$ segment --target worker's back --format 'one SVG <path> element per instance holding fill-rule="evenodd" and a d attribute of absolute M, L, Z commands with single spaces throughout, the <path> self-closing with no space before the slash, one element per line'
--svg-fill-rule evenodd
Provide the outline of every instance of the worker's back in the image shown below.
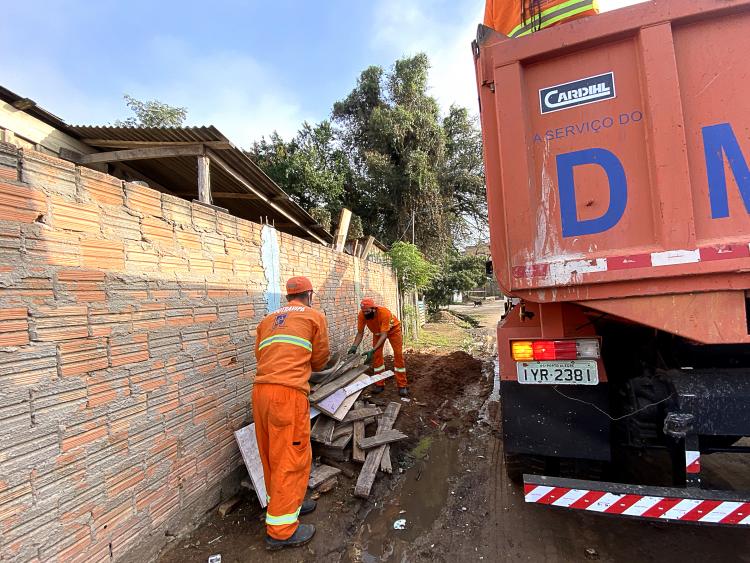
<path fill-rule="evenodd" d="M 487 0 L 485 8 L 484 24 L 509 37 L 519 37 L 549 27 L 598 13 L 597 0 Z"/>

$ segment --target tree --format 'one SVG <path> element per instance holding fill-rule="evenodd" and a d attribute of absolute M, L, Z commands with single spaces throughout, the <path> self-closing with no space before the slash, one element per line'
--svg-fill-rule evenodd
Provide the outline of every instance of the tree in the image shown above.
<path fill-rule="evenodd" d="M 176 107 L 154 100 L 144 102 L 126 94 L 124 97 L 127 106 L 135 113 L 135 117 L 130 117 L 122 121 L 119 120 L 114 123 L 118 126 L 141 127 L 181 127 L 187 116 L 187 108 L 181 107 Z"/>
<path fill-rule="evenodd" d="M 347 97 L 333 105 L 333 119 L 351 165 L 352 177 L 343 198 L 346 205 L 363 218 L 366 231 L 388 244 L 405 238 L 413 230 L 415 243 L 432 259 L 437 260 L 452 245 L 454 238 L 473 217 L 481 216 L 484 185 L 480 136 L 475 123 L 464 108 L 452 108 L 446 118 L 441 120 L 438 102 L 426 93 L 430 62 L 425 54 L 398 60 L 388 72 L 375 65 L 362 71 L 355 87 Z"/>
<path fill-rule="evenodd" d="M 349 173 L 348 160 L 344 152 L 336 146 L 334 132 L 330 122 L 324 121 L 314 126 L 306 122 L 290 142 L 286 142 L 278 133 L 274 132 L 267 141 L 264 137 L 254 144 L 248 155 L 300 205 L 307 210 L 318 208 L 326 209 L 332 217 L 341 209 L 345 183 Z"/>
<path fill-rule="evenodd" d="M 395 242 L 389 251 L 389 255 L 398 280 L 400 289 L 405 290 L 414 288 L 421 289 L 429 285 L 436 271 L 434 265 L 427 261 L 424 256 L 414 244 L 403 242 Z"/>
<path fill-rule="evenodd" d="M 440 306 L 447 305 L 451 302 L 453 293 L 457 291 L 466 292 L 484 284 L 486 280 L 486 272 L 485 259 L 480 256 L 465 256 L 453 251 L 443 260 L 437 273 L 433 278 L 430 285 L 425 294 L 426 301 L 431 310 L 437 310 Z"/>

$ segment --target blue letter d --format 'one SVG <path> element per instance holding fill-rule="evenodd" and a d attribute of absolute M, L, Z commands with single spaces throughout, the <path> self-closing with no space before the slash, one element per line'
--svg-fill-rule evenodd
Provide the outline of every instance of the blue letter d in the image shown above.
<path fill-rule="evenodd" d="M 593 148 L 562 154 L 556 156 L 561 215 L 562 231 L 563 237 L 568 237 L 593 234 L 605 231 L 611 228 L 619 222 L 626 208 L 627 202 L 627 182 L 624 169 L 620 161 L 612 152 L 599 148 Z M 601 166 L 607 174 L 610 193 L 609 206 L 606 212 L 600 217 L 586 220 L 579 220 L 577 214 L 574 174 L 574 167 L 593 164 Z"/>

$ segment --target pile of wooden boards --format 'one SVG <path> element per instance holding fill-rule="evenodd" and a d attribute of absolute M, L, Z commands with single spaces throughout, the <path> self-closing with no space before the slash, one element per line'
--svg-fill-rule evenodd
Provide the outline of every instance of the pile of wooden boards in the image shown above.
<path fill-rule="evenodd" d="M 390 443 L 407 438 L 404 434 L 392 428 L 401 407 L 400 403 L 389 403 L 384 412 L 377 406 L 358 401 L 340 422 L 320 414 L 311 432 L 314 455 L 330 463 L 351 460 L 364 463 L 357 479 L 354 494 L 367 499 L 379 470 L 388 473 L 392 472 L 390 449 Z M 372 425 L 376 430 L 368 437 L 367 430 Z"/>
<path fill-rule="evenodd" d="M 355 354 L 337 360 L 333 366 L 324 372 L 314 373 L 310 381 L 314 383 L 310 395 L 312 425 L 311 436 L 314 456 L 327 460 L 328 464 L 317 464 L 312 468 L 309 488 L 316 489 L 335 486 L 336 475 L 343 470 L 352 477 L 356 474 L 336 463 L 352 460 L 363 463 L 355 488 L 355 495 L 366 499 L 369 495 L 378 471 L 392 473 L 389 444 L 408 437 L 392 428 L 401 406 L 396 402 L 389 403 L 384 411 L 375 405 L 358 401 L 360 395 L 366 387 L 393 376 L 392 370 L 371 376 L 365 375 L 368 365 L 362 365 L 361 356 Z M 252 485 L 262 506 L 266 507 L 266 494 L 255 434 L 254 423 L 235 432 L 236 439 L 252 481 Z M 372 435 L 367 436 L 367 428 L 371 426 L 376 429 Z"/>

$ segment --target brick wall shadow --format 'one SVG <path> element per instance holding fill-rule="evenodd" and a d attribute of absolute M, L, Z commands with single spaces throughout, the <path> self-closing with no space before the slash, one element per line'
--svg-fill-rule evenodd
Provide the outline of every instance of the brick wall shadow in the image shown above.
<path fill-rule="evenodd" d="M 0 144 L 0 559 L 19 561 L 95 561 L 148 560 L 166 541 L 165 534 L 177 534 L 193 525 L 205 512 L 233 491 L 244 468 L 232 434 L 251 419 L 250 398 L 255 367 L 253 350 L 256 324 L 266 312 L 266 282 L 260 258 L 260 225 L 33 151 Z M 353 258 L 280 232 L 282 280 L 288 275 L 309 275 L 322 287 L 320 304 L 328 316 L 335 347 L 352 338 L 355 310 Z M 375 263 L 362 264 L 362 287 L 395 302 L 395 282 L 391 271 Z"/>

